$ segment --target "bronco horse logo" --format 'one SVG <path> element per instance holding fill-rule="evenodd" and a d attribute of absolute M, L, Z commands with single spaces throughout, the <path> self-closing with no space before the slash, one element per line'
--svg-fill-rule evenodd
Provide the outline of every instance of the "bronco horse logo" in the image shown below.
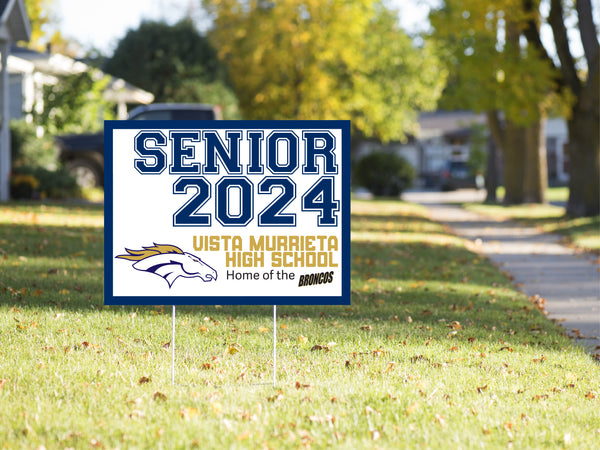
<path fill-rule="evenodd" d="M 118 255 L 117 258 L 134 261 L 133 268 L 137 270 L 152 273 L 166 279 L 170 289 L 178 277 L 192 278 L 199 278 L 206 282 L 217 280 L 217 272 L 198 257 L 190 253 L 184 252 L 179 248 L 173 245 L 163 245 L 154 243 L 154 246 L 147 247 L 143 247 L 143 250 L 131 250 L 126 248 L 128 254 Z"/>

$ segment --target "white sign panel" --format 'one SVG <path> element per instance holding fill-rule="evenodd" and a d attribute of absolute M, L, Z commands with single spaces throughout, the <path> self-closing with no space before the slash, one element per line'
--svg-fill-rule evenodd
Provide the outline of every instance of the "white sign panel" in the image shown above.
<path fill-rule="evenodd" d="M 344 121 L 106 121 L 105 126 L 105 304 L 350 304 L 350 183 L 349 178 L 350 122 Z"/>

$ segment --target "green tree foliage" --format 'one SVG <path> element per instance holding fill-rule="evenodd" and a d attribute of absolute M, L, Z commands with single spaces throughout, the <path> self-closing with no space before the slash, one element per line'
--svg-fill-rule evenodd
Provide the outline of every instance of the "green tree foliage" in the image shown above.
<path fill-rule="evenodd" d="M 205 7 L 213 16 L 214 27 L 209 35 L 223 61 L 227 63 L 231 80 L 244 116 L 251 119 L 350 119 L 356 132 L 385 141 L 404 138 L 405 132 L 414 130 L 417 109 L 433 108 L 444 84 L 445 74 L 429 46 L 418 47 L 399 29 L 395 15 L 380 2 L 364 0 L 347 1 L 291 0 L 284 2 L 270 2 L 262 0 L 204 0 Z"/>
<path fill-rule="evenodd" d="M 224 119 L 232 120 L 241 119 L 241 114 L 239 110 L 237 98 L 230 87 L 224 82 L 220 80 L 205 82 L 193 79 L 183 81 L 173 88 L 167 89 L 167 97 L 169 101 L 185 103 L 193 102 L 220 105 L 222 108 L 222 114 Z"/>
<path fill-rule="evenodd" d="M 191 21 L 185 19 L 173 25 L 162 22 L 148 21 L 142 22 L 138 29 L 130 30 L 118 44 L 114 54 L 105 63 L 104 70 L 113 75 L 124 79 L 154 94 L 156 102 L 177 101 L 219 104 L 223 107 L 225 118 L 237 118 L 237 102 L 227 84 L 226 71 L 218 59 L 215 51 L 206 37 L 200 34 Z"/>
<path fill-rule="evenodd" d="M 99 131 L 103 129 L 103 120 L 114 119 L 114 114 L 110 103 L 103 98 L 103 92 L 110 79 L 97 70 L 92 70 L 80 73 L 61 77 L 60 81 L 54 85 L 44 86 L 44 111 L 35 119 L 50 135 L 72 133 L 79 133 Z"/>
<path fill-rule="evenodd" d="M 449 86 L 445 94 L 445 101 L 478 111 L 502 110 L 507 117 L 518 125 L 529 125 L 540 118 L 540 105 L 552 91 L 556 74 L 552 66 L 547 63 L 535 48 L 526 45 L 519 39 L 526 20 L 534 17 L 523 12 L 521 6 L 522 0 L 501 0 L 493 2 L 482 2 L 478 0 L 446 0 L 441 8 L 432 12 L 430 19 L 435 29 L 434 36 L 443 42 L 447 59 L 452 69 Z"/>
<path fill-rule="evenodd" d="M 486 157 L 487 135 L 485 126 L 477 124 L 473 124 L 471 127 L 470 148 L 469 156 L 467 162 L 471 175 L 483 174 L 485 172 L 486 164 Z"/>
<path fill-rule="evenodd" d="M 54 144 L 52 137 L 47 134 L 39 136 L 37 132 L 37 126 L 23 119 L 10 121 L 11 141 L 11 156 L 12 168 L 24 166 L 38 167 L 48 169 L 54 169 L 59 166 L 58 151 Z"/>

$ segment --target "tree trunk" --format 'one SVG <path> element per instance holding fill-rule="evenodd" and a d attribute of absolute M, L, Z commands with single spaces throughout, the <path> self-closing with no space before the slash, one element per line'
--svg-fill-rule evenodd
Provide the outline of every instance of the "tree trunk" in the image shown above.
<path fill-rule="evenodd" d="M 488 110 L 486 113 L 487 122 L 493 142 L 488 146 L 488 155 L 486 167 L 486 189 L 487 191 L 486 202 L 491 202 L 495 203 L 497 200 L 496 195 L 496 191 L 498 183 L 498 170 L 497 166 L 498 158 L 498 154 L 503 155 L 506 144 L 506 131 L 502 125 L 499 116 L 499 112 L 496 110 Z"/>
<path fill-rule="evenodd" d="M 527 138 L 527 128 L 517 125 L 506 119 L 505 140 L 506 145 L 503 150 L 504 162 L 504 180 L 505 194 L 503 203 L 508 205 L 524 203 L 525 197 L 524 180 L 527 174 L 525 170 Z"/>
<path fill-rule="evenodd" d="M 595 112 L 581 107 L 574 107 L 572 118 L 568 121 L 569 139 L 568 149 L 569 161 L 569 198 L 567 206 L 567 213 L 572 216 L 578 217 L 598 215 L 600 211 L 600 147 L 598 127 L 599 119 L 598 108 L 594 106 Z"/>
<path fill-rule="evenodd" d="M 598 127 L 600 120 L 600 45 L 598 41 L 596 28 L 593 19 L 591 0 L 578 0 L 575 5 L 578 14 L 578 25 L 588 71 L 585 83 L 579 78 L 569 44 L 569 38 L 564 18 L 563 4 L 561 0 L 551 0 L 548 20 L 553 32 L 556 51 L 559 58 L 563 84 L 569 88 L 576 99 L 571 111 L 571 115 L 568 121 L 569 139 L 568 149 L 569 159 L 569 198 L 567 206 L 567 214 L 574 216 L 592 216 L 600 213 L 600 139 Z"/>
<path fill-rule="evenodd" d="M 485 174 L 485 182 L 486 196 L 485 203 L 496 203 L 497 201 L 496 192 L 498 185 L 497 150 L 496 152 L 497 146 L 493 141 L 488 143 L 487 148 L 487 156 Z"/>
<path fill-rule="evenodd" d="M 598 215 L 600 211 L 600 134 L 598 127 L 600 120 L 600 92 L 599 59 L 597 55 L 589 69 L 588 79 L 572 108 L 571 116 L 568 122 L 569 140 L 568 148 L 569 160 L 569 198 L 567 206 L 567 214 L 578 217 Z"/>
<path fill-rule="evenodd" d="M 527 203 L 545 203 L 545 192 L 548 186 L 546 144 L 545 133 L 545 118 L 542 117 L 532 124 L 526 127 L 525 170 L 523 181 L 524 185 L 524 201 Z"/>

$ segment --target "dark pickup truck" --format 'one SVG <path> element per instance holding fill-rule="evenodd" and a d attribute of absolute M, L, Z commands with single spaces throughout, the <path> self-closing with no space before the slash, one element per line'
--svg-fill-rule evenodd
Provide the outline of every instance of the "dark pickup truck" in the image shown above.
<path fill-rule="evenodd" d="M 65 166 L 76 178 L 81 187 L 102 187 L 104 182 L 104 133 L 95 133 L 93 134 L 85 134 L 57 136 L 55 139 L 60 150 L 60 159 Z M 131 111 L 128 117 L 129 120 L 214 120 L 221 119 L 220 109 L 216 106 L 201 104 L 155 103 L 138 107 Z"/>

